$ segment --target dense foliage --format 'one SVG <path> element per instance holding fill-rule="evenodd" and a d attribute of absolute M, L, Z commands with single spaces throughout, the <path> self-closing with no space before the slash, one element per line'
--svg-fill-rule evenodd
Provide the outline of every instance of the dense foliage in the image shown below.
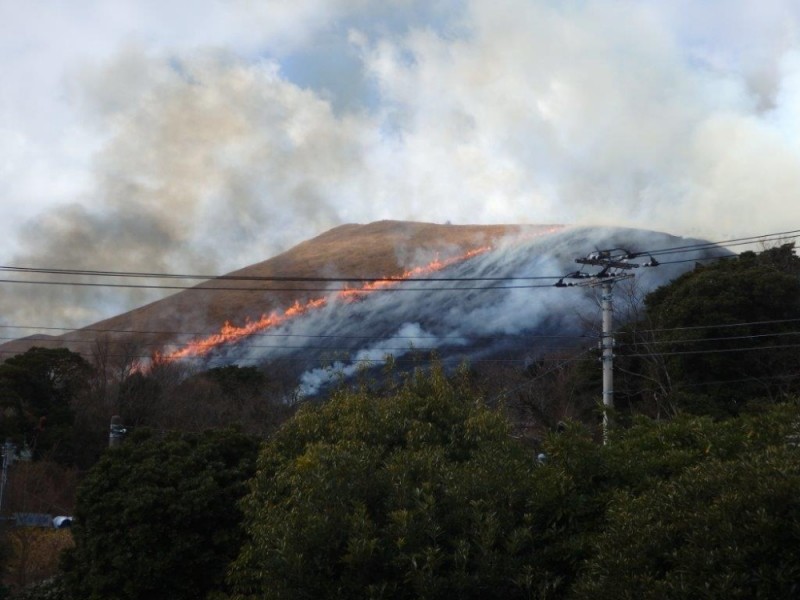
<path fill-rule="evenodd" d="M 800 440 L 800 409 L 791 403 L 720 422 L 707 417 L 682 416 L 664 423 L 641 418 L 629 429 L 616 431 L 607 447 L 597 444 L 588 430 L 576 424 L 546 440 L 542 462 L 510 437 L 501 417 L 478 404 L 470 390 L 436 372 L 428 379 L 418 374 L 388 397 L 379 398 L 362 391 L 341 393 L 328 405 L 302 410 L 264 450 L 245 506 L 248 541 L 232 570 L 233 598 L 585 598 L 694 597 L 700 589 L 712 597 L 792 597 L 800 568 L 800 556 L 792 542 L 800 528 L 800 470 L 797 445 Z"/>
<path fill-rule="evenodd" d="M 438 367 L 429 374 L 418 373 L 381 398 L 363 389 L 341 392 L 324 406 L 307 406 L 278 432 L 260 456 L 258 472 L 244 504 L 249 541 L 234 566 L 232 579 L 239 598 L 526 598 L 534 582 L 525 573 L 535 554 L 530 510 L 533 461 L 529 453 L 511 439 L 505 419 L 480 404 L 463 373 L 450 381 Z"/>
<path fill-rule="evenodd" d="M 673 391 L 680 406 L 697 413 L 735 414 L 752 398 L 776 399 L 798 389 L 798 380 L 787 376 L 800 372 L 800 358 L 793 343 L 800 311 L 800 262 L 790 245 L 756 254 L 745 253 L 736 258 L 701 267 L 652 293 L 646 300 L 646 309 L 654 326 L 661 330 L 657 337 L 662 354 L 672 354 L 666 358 L 665 367 L 672 380 Z"/>
<path fill-rule="evenodd" d="M 66 557 L 63 583 L 73 598 L 230 598 L 238 600 L 261 598 L 652 598 L 735 597 L 791 598 L 796 594 L 800 568 L 796 539 L 800 526 L 800 407 L 787 402 L 722 421 L 684 414 L 663 422 L 638 417 L 630 427 L 615 429 L 607 446 L 599 445 L 588 428 L 574 423 L 549 436 L 535 453 L 513 437 L 503 416 L 483 405 L 464 373 L 452 379 L 436 369 L 417 373 L 382 394 L 363 388 L 342 390 L 326 405 L 306 405 L 263 449 L 255 472 L 255 443 L 233 432 L 134 439 L 108 452 L 88 476 L 79 495 L 74 551 Z M 243 483 L 254 474 L 248 495 Z M 230 589 L 222 582 L 228 568 Z M 243 497 L 244 517 L 236 508 Z"/>
<path fill-rule="evenodd" d="M 78 493 L 75 524 L 73 528 L 75 547 L 66 557 L 64 563 L 67 588 L 76 599 L 174 600 L 202 598 L 214 590 L 222 590 L 226 566 L 238 551 L 241 542 L 240 513 L 236 504 L 246 490 L 245 483 L 254 473 L 257 445 L 252 439 L 230 430 L 198 434 L 140 435 L 107 452 L 87 476 Z"/>
<path fill-rule="evenodd" d="M 791 244 L 755 253 L 749 252 L 710 264 L 697 264 L 695 268 L 642 298 L 634 281 L 615 285 L 615 319 L 620 324 L 615 334 L 614 391 L 617 421 L 628 424 L 634 414 L 647 414 L 656 418 L 673 417 L 681 411 L 727 419 L 756 404 L 775 403 L 800 394 L 800 357 L 796 342 L 800 320 L 800 261 Z M 531 366 L 529 376 L 533 381 L 518 398 L 519 410 L 552 427 L 559 419 L 576 418 L 586 422 L 595 414 L 602 373 L 592 361 L 566 359 L 561 367 L 554 369 L 550 360 Z"/>
<path fill-rule="evenodd" d="M 656 598 L 795 598 L 800 591 L 800 547 L 797 542 L 800 525 L 800 412 L 796 405 L 780 405 L 762 414 L 744 416 L 720 423 L 706 418 L 682 418 L 665 425 L 643 422 L 620 436 L 619 442 L 604 450 L 608 472 L 617 481 L 605 512 L 606 518 L 596 530 L 579 582 L 569 596 L 581 599 Z"/>
<path fill-rule="evenodd" d="M 73 427 L 75 417 L 73 403 L 79 394 L 87 387 L 92 368 L 80 355 L 65 349 L 48 349 L 35 347 L 0 364 L 0 405 L 4 417 L 0 421 L 0 435 L 4 439 L 11 439 L 20 448 L 30 449 L 36 457 L 44 456 L 63 463 L 72 462 L 77 441 Z"/>
<path fill-rule="evenodd" d="M 530 393 L 530 415 L 553 431 L 526 445 L 516 438 L 501 412 L 487 407 L 464 370 L 449 378 L 438 365 L 377 389 L 364 386 L 341 389 L 325 404 L 307 404 L 272 436 L 255 464 L 256 443 L 234 432 L 138 437 L 107 453 L 88 475 L 79 494 L 74 549 L 64 561 L 65 576 L 44 587 L 42 594 L 70 593 L 72 599 L 192 598 L 271 599 L 320 598 L 575 598 L 790 598 L 800 596 L 800 407 L 800 355 L 791 343 L 800 315 L 800 262 L 790 245 L 698 267 L 647 297 L 644 309 L 618 337 L 616 391 L 620 409 L 607 446 L 600 445 L 590 417 L 600 389 L 595 361 L 566 361 L 563 369 L 548 363 L 514 388 Z M 188 375 L 165 363 L 147 373 L 130 371 L 96 397 L 100 422 L 107 423 L 105 400 L 115 394 L 127 421 L 197 429 L 221 421 L 246 423 L 251 431 L 269 432 L 292 412 L 262 371 L 234 366 Z M 66 437 L 47 442 L 61 423 L 67 428 L 89 372 L 76 354 L 36 350 L 0 367 L 0 384 L 7 434 L 68 460 Z M 588 427 L 567 419 L 584 416 Z"/>

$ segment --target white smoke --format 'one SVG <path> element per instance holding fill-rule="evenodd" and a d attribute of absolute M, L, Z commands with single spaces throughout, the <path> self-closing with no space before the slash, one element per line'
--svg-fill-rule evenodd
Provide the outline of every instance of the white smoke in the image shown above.
<path fill-rule="evenodd" d="M 628 225 L 719 239 L 794 229 L 800 216 L 800 86 L 800 6 L 794 1 L 591 0 L 559 4 L 544 0 L 472 0 L 461 2 L 338 0 L 164 4 L 149 1 L 121 3 L 122 11 L 89 13 L 76 9 L 0 8 L 0 44 L 9 73 L 0 100 L 0 188 L 7 214 L 3 264 L 147 271 L 226 271 L 262 260 L 337 224 L 386 218 L 467 223 L 574 223 Z M 1 322 L 77 326 L 155 298 L 158 293 L 7 286 L 0 302 Z"/>
<path fill-rule="evenodd" d="M 305 372 L 301 375 L 296 394 L 300 397 L 316 395 L 325 386 L 335 381 L 351 377 L 360 370 L 385 364 L 389 357 L 396 359 L 416 350 L 430 352 L 445 344 L 452 346 L 463 345 L 467 340 L 451 337 L 446 340 L 441 340 L 425 330 L 417 323 L 404 323 L 391 338 L 379 341 L 357 351 L 354 356 L 346 361 L 337 360 L 328 366 L 315 368 Z"/>
<path fill-rule="evenodd" d="M 332 382 L 348 378 L 360 370 L 381 365 L 390 354 L 399 364 L 415 349 L 427 354 L 434 350 L 448 365 L 465 360 L 476 367 L 485 361 L 521 366 L 525 361 L 556 352 L 574 353 L 577 349 L 595 347 L 588 325 L 599 316 L 596 296 L 590 288 L 554 288 L 557 278 L 576 270 L 575 258 L 597 249 L 625 248 L 634 253 L 683 246 L 696 242 L 651 231 L 615 228 L 571 228 L 545 236 L 524 235 L 506 240 L 494 250 L 438 272 L 437 276 L 458 278 L 462 280 L 398 283 L 392 291 L 371 293 L 355 304 L 332 299 L 322 308 L 286 322 L 283 326 L 216 351 L 208 360 L 211 365 L 235 364 L 264 366 L 289 378 L 298 377 L 298 395 L 313 395 Z M 693 266 L 691 260 L 726 254 L 721 250 L 658 255 L 665 264 L 655 269 L 639 268 L 636 272 L 638 300 L 620 292 L 617 313 L 621 320 L 627 311 L 636 309 L 643 295 Z"/>

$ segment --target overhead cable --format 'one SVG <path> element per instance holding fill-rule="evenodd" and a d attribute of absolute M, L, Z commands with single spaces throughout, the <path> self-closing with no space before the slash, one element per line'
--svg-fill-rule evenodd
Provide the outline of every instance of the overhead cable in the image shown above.
<path fill-rule="evenodd" d="M 28 273 L 106 277 L 162 279 L 189 279 L 209 281 L 296 282 L 314 283 L 419 282 L 437 281 L 441 282 L 518 281 L 559 279 L 562 275 L 532 275 L 489 277 L 412 277 L 405 278 L 398 276 L 359 277 L 339 276 L 335 277 L 297 276 L 219 275 L 167 273 L 159 272 L 71 269 L 47 267 L 30 267 L 6 265 L 0 265 L 0 271 L 20 273 Z M 655 255 L 687 253 L 727 246 L 735 246 L 784 240 L 788 237 L 800 237 L 800 230 L 792 230 L 733 239 L 638 251 L 634 255 Z M 199 289 L 191 286 L 182 287 L 155 286 L 166 289 Z M 0 280 L 0 283 L 16 283 L 22 280 Z M 246 290 L 251 288 L 212 288 L 207 289 L 225 289 Z M 121 285 L 113 286 L 109 287 L 130 287 Z M 297 291 L 293 289 L 276 291 Z M 331 291 L 326 289 L 319 291 Z"/>

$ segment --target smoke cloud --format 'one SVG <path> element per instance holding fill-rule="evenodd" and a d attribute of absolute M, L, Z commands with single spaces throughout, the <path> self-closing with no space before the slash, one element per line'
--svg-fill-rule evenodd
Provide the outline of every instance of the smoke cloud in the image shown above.
<path fill-rule="evenodd" d="M 259 261 L 338 224 L 387 218 L 466 223 L 568 223 L 636 226 L 718 239 L 793 229 L 800 216 L 800 48 L 800 8 L 791 0 L 747 1 L 590 0 L 577 3 L 522 0 L 440 2 L 344 0 L 259 3 L 239 0 L 214 6 L 208 17 L 193 4 L 163 14 L 154 2 L 132 3 L 125 19 L 101 12 L 94 26 L 108 29 L 90 44 L 84 20 L 56 11 L 71 24 L 62 41 L 70 62 L 44 54 L 26 55 L 9 72 L 22 83 L 27 72 L 44 72 L 47 58 L 62 71 L 42 78 L 62 91 L 36 100 L 29 105 L 12 95 L 13 79 L 0 101 L 2 195 L 16 219 L 4 251 L 4 264 L 116 270 L 222 272 Z M 1 323 L 78 326 L 156 298 L 157 292 L 7 285 L 0 300 Z M 61 23 L 5 19 L 9 44 L 35 25 L 40 46 Z M 63 136 L 46 139 L 42 121 L 54 105 Z M 39 212 L 31 218 L 31 197 L 42 198 L 50 189 L 56 204 L 36 201 Z M 8 63 L 12 46 L 1 46 Z"/>
<path fill-rule="evenodd" d="M 437 353 L 448 366 L 465 360 L 476 367 L 485 361 L 502 364 L 509 356 L 517 366 L 547 354 L 571 354 L 597 345 L 589 330 L 599 316 L 597 288 L 554 288 L 555 280 L 525 280 L 531 276 L 558 277 L 575 270 L 575 249 L 620 248 L 640 252 L 693 244 L 697 240 L 678 238 L 657 232 L 617 228 L 569 228 L 560 232 L 534 236 L 510 237 L 492 251 L 447 268 L 436 276 L 474 279 L 460 282 L 410 282 L 398 284 L 394 291 L 372 293 L 357 303 L 331 300 L 325 306 L 288 321 L 280 327 L 218 349 L 200 362 L 212 367 L 229 364 L 267 366 L 288 379 L 298 378 L 297 395 L 314 395 L 333 382 L 350 377 L 361 369 L 381 366 L 389 355 L 399 362 L 413 363 L 413 352 Z M 707 251 L 658 255 L 665 264 L 655 269 L 639 268 L 634 280 L 618 284 L 617 318 L 624 319 L 625 312 L 637 310 L 644 295 L 693 266 L 687 260 L 726 254 L 721 249 Z"/>
<path fill-rule="evenodd" d="M 305 372 L 301 376 L 296 392 L 301 397 L 317 395 L 324 386 L 341 379 L 350 378 L 360 370 L 384 364 L 389 357 L 396 359 L 402 357 L 416 349 L 421 349 L 427 352 L 435 350 L 439 347 L 445 345 L 452 347 L 464 344 L 467 341 L 451 336 L 444 341 L 426 331 L 417 323 L 404 323 L 391 338 L 379 341 L 356 351 L 354 355 L 346 361 L 336 360 L 326 367 L 318 367 Z"/>

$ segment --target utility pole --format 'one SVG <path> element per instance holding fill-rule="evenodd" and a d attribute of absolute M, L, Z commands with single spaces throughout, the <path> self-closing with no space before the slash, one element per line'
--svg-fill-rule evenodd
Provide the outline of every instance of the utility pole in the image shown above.
<path fill-rule="evenodd" d="M 3 446 L 2 469 L 0 473 L 0 510 L 1 512 L 7 480 L 9 467 L 13 459 L 13 455 L 15 451 L 15 445 L 8 439 Z"/>
<path fill-rule="evenodd" d="M 575 259 L 576 263 L 586 266 L 601 267 L 600 271 L 592 274 L 578 271 L 566 275 L 555 284 L 556 287 L 601 287 L 602 332 L 600 345 L 603 370 L 603 387 L 602 392 L 603 414 L 603 443 L 607 444 L 609 431 L 612 425 L 610 414 L 614 406 L 613 363 L 614 356 L 613 317 L 613 286 L 616 282 L 634 277 L 629 271 L 640 267 L 639 263 L 633 263 L 629 261 L 639 255 L 620 248 L 605 250 L 599 250 L 591 253 L 586 257 Z M 651 257 L 649 261 L 641 266 L 648 267 L 658 266 L 658 262 Z"/>

